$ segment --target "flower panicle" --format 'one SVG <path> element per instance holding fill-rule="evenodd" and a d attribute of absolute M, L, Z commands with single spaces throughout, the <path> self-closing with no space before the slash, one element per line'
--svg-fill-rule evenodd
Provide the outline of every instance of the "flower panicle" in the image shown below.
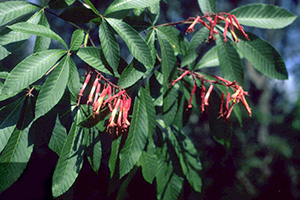
<path fill-rule="evenodd" d="M 103 77 L 101 73 L 95 70 L 93 72 L 91 71 L 88 73 L 83 85 L 78 96 L 77 106 L 81 103 L 80 100 L 89 83 L 93 73 L 97 73 L 89 93 L 86 105 L 90 105 L 91 102 L 93 109 L 92 113 L 92 117 L 96 117 L 96 115 L 100 115 L 102 110 L 106 107 L 111 111 L 110 116 L 107 127 L 107 129 L 111 134 L 114 130 L 118 136 L 120 131 L 122 132 L 126 131 L 130 123 L 128 119 L 128 113 L 130 109 L 131 105 L 131 99 L 127 93 L 123 88 L 117 86 L 112 83 L 107 79 Z"/>
<path fill-rule="evenodd" d="M 205 111 L 205 107 L 210 105 L 209 104 L 209 99 L 211 95 L 214 85 L 221 85 L 226 86 L 227 90 L 227 94 L 225 95 L 222 91 L 221 103 L 219 113 L 220 117 L 224 118 L 225 120 L 229 119 L 230 116 L 234 107 L 237 103 L 241 102 L 246 109 L 250 117 L 251 117 L 252 114 L 251 109 L 246 100 L 246 96 L 248 96 L 248 92 L 244 91 L 242 87 L 235 81 L 230 81 L 223 78 L 219 76 L 211 75 L 217 80 L 213 80 L 205 79 L 203 75 L 196 72 L 192 72 L 187 70 L 181 69 L 179 70 L 183 72 L 180 77 L 185 74 L 186 75 L 188 74 L 193 76 L 193 88 L 191 92 L 191 95 L 188 102 L 188 108 L 192 108 L 191 102 L 197 88 L 195 79 L 197 78 L 201 80 L 200 90 L 201 110 L 203 112 Z M 210 85 L 206 91 L 206 89 L 204 85 L 205 82 L 210 83 Z M 234 91 L 231 95 L 230 90 Z M 176 82 L 180 80 L 178 77 L 179 80 L 175 79 L 177 80 Z"/>

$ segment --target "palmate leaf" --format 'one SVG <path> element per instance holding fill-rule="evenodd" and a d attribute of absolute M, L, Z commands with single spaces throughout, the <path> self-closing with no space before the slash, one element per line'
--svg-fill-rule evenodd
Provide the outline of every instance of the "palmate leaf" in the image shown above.
<path fill-rule="evenodd" d="M 272 46 L 272 45 L 256 36 L 256 35 L 249 33 L 250 41 L 240 41 L 237 45 L 238 50 L 242 52 L 242 53 L 249 62 L 259 71 L 269 77 L 272 78 L 280 79 L 281 80 L 288 79 L 288 73 L 283 60 L 279 53 Z"/>
<path fill-rule="evenodd" d="M 88 160 L 91 166 L 96 173 L 98 173 L 100 166 L 102 155 L 102 146 L 101 141 L 98 133 L 96 128 L 95 131 L 94 131 L 90 129 L 85 129 L 85 134 L 87 134 L 86 138 L 88 138 L 86 144 L 87 147 L 85 151 Z"/>
<path fill-rule="evenodd" d="M 101 60 L 100 53 L 100 49 L 95 47 L 84 47 L 80 48 L 77 54 L 82 60 L 97 70 L 111 75 L 113 74 L 107 69 L 105 67 Z"/>
<path fill-rule="evenodd" d="M 12 133 L 16 126 L 20 116 L 21 109 L 23 105 L 25 97 L 23 97 L 21 98 L 16 100 L 10 104 L 0 109 L 0 151 L 1 153 L 7 143 Z"/>
<path fill-rule="evenodd" d="M 21 41 L 26 40 L 31 36 L 30 34 L 22 33 L 23 32 L 12 31 L 11 29 L 7 28 L 5 28 L 0 34 L 0 45 L 6 45 L 12 43 Z M 37 24 L 39 23 L 42 16 L 43 11 L 38 11 L 40 12 L 37 12 L 26 21 L 26 22 L 30 23 Z"/>
<path fill-rule="evenodd" d="M 118 67 L 120 58 L 120 53 L 119 46 L 113 33 L 109 28 L 106 21 L 105 22 L 105 18 L 101 23 L 99 27 L 99 36 L 103 53 L 108 63 L 112 68 L 115 71 L 113 72 L 117 72 Z"/>
<path fill-rule="evenodd" d="M 284 9 L 277 6 L 265 4 L 247 4 L 249 5 L 242 6 L 231 11 L 230 13 L 235 15 L 239 22 L 240 23 L 249 26 L 257 27 L 267 29 L 273 29 L 282 28 L 287 26 L 293 22 L 293 21 L 298 17 Z"/>
<path fill-rule="evenodd" d="M 10 1 L 12 2 L 8 2 L 0 3 L 0 26 L 1 26 L 21 16 L 31 12 L 40 8 L 30 3 L 23 1 Z"/>
<path fill-rule="evenodd" d="M 218 49 L 217 51 L 218 47 L 216 46 L 213 47 L 204 54 L 203 56 L 195 66 L 195 69 L 200 69 L 206 67 L 211 67 L 218 66 L 219 64 L 218 53 Z"/>
<path fill-rule="evenodd" d="M 1 60 L 8 56 L 9 54 L 10 56 L 10 52 L 2 46 L 0 44 L 0 60 Z"/>
<path fill-rule="evenodd" d="M 67 137 L 67 132 L 65 128 L 61 123 L 59 119 L 59 116 L 57 116 L 56 121 L 51 137 L 48 145 L 50 149 L 56 153 L 59 157 L 64 144 Z"/>
<path fill-rule="evenodd" d="M 242 62 L 236 50 L 232 45 L 230 42 L 224 43 L 221 37 L 217 37 L 217 50 L 220 68 L 221 72 L 225 79 L 232 81 L 236 81 L 241 85 L 243 85 L 244 81 L 244 69 L 242 65 Z"/>
<path fill-rule="evenodd" d="M 10 73 L 7 78 L 1 91 L 1 95 L 0 100 L 4 100 L 15 95 L 23 89 L 27 87 L 31 84 L 39 79 L 56 63 L 58 59 L 62 57 L 66 52 L 65 50 L 54 49 L 52 50 L 48 50 L 41 52 L 36 53 L 29 56 L 17 65 Z"/>
<path fill-rule="evenodd" d="M 36 39 L 34 49 L 34 53 L 37 52 L 43 51 L 49 49 L 50 43 L 51 43 L 51 39 L 47 37 L 37 36 Z M 39 22 L 39 25 L 46 26 L 44 27 L 50 28 L 50 25 L 46 17 L 44 10 L 42 10 L 41 13 L 41 18 Z"/>
<path fill-rule="evenodd" d="M 198 57 L 198 53 L 196 51 L 197 47 L 205 40 L 207 39 L 209 34 L 209 30 L 205 28 L 202 28 L 195 34 L 191 40 L 187 49 L 186 55 L 184 57 L 181 63 L 181 66 L 185 66 L 193 62 Z"/>
<path fill-rule="evenodd" d="M 35 113 L 35 118 L 37 119 L 42 116 L 44 115 L 52 109 L 59 101 L 63 95 L 68 82 L 69 74 L 69 60 L 71 59 L 69 55 L 68 55 L 63 58 L 55 68 L 53 71 L 46 80 L 41 89 L 37 98 Z"/>
<path fill-rule="evenodd" d="M 136 59 L 147 67 L 149 66 L 153 66 L 153 57 L 152 59 L 151 53 L 148 46 L 143 38 L 139 35 L 137 31 L 134 30 L 131 26 L 126 23 L 116 19 L 110 18 L 106 18 L 107 21 L 111 26 L 122 38 L 125 42 L 129 49 L 132 54 Z"/>
<path fill-rule="evenodd" d="M 159 2 L 161 0 L 146 0 L 148 1 L 140 0 L 114 0 L 114 2 L 109 6 L 105 12 L 105 15 L 107 15 L 111 13 L 123 10 L 132 9 L 139 9 L 148 7 L 153 5 Z"/>
<path fill-rule="evenodd" d="M 133 116 L 131 120 L 131 124 L 129 130 L 128 136 L 123 147 L 122 148 L 119 155 L 120 159 L 120 178 L 127 174 L 131 170 L 138 160 L 141 155 L 144 148 L 146 144 L 149 127 L 149 120 L 147 112 L 148 107 L 147 106 L 149 95 L 145 90 L 141 88 L 139 95 L 135 100 L 133 111 Z"/>
<path fill-rule="evenodd" d="M 83 162 L 83 158 L 84 148 L 82 143 L 83 141 L 83 131 L 81 127 L 76 125 L 80 122 L 80 111 L 77 111 L 77 114 L 64 144 L 62 149 L 53 175 L 52 184 L 52 192 L 54 197 L 58 197 L 67 191 L 72 185 L 75 181 L 81 169 Z"/>
<path fill-rule="evenodd" d="M 32 106 L 31 101 L 28 97 L 24 103 L 23 108 L 21 112 L 23 113 L 22 117 L 19 122 L 20 126 L 15 128 L 12 133 L 3 152 L 2 153 L 0 159 L 0 193 L 6 189 L 12 185 L 20 176 L 23 172 L 26 167 L 28 161 L 33 150 L 33 144 L 29 137 L 29 130 L 32 124 L 33 114 L 31 110 Z"/>
<path fill-rule="evenodd" d="M 152 184 L 154 177 L 155 179 L 156 174 L 157 162 L 157 158 L 156 154 L 148 152 L 143 151 L 141 156 L 139 160 L 140 165 L 141 163 L 142 169 L 142 173 L 144 178 L 148 183 Z"/>
<path fill-rule="evenodd" d="M 19 22 L 21 23 L 17 23 L 7 27 L 11 29 L 13 29 L 12 30 L 28 34 L 35 35 L 39 36 L 46 37 L 56 40 L 62 44 L 67 48 L 69 48 L 68 47 L 62 38 L 54 32 L 51 29 L 44 26 L 30 23 L 26 22 Z"/>
<path fill-rule="evenodd" d="M 83 42 L 84 38 L 84 31 L 79 29 L 78 29 L 74 31 L 72 37 L 70 46 L 70 50 L 73 51 L 77 51 L 79 49 Z"/>
<path fill-rule="evenodd" d="M 211 12 L 215 12 L 216 14 L 217 10 L 217 5 L 216 0 L 198 0 L 198 3 L 202 13 L 205 14 Z"/>

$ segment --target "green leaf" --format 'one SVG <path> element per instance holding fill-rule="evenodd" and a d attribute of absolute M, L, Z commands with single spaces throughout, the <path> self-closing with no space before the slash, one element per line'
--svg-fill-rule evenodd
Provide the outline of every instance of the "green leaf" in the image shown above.
<path fill-rule="evenodd" d="M 218 66 L 219 64 L 218 53 L 218 49 L 217 51 L 218 47 L 216 46 L 213 47 L 204 54 L 203 56 L 195 66 L 195 69 L 200 69 L 206 67 L 211 67 Z"/>
<path fill-rule="evenodd" d="M 182 189 L 184 179 L 176 174 L 175 174 L 173 170 L 173 166 L 169 163 L 169 165 L 163 156 L 159 156 L 157 170 L 156 178 L 157 192 L 157 199 L 167 199 L 165 200 L 172 199 L 178 199 L 180 193 Z"/>
<path fill-rule="evenodd" d="M 81 85 L 78 71 L 76 65 L 71 57 L 69 60 L 69 75 L 68 82 L 67 86 L 72 95 L 77 98 L 78 95 L 80 91 L 82 85 Z"/>
<path fill-rule="evenodd" d="M 202 13 L 205 14 L 211 12 L 212 12 L 216 13 L 217 11 L 217 5 L 216 0 L 198 0 L 198 3 Z"/>
<path fill-rule="evenodd" d="M 31 12 L 40 8 L 30 3 L 23 1 L 10 1 L 12 2 L 8 2 L 0 3 L 0 26 L 1 26 L 21 16 Z"/>
<path fill-rule="evenodd" d="M 99 36 L 104 56 L 108 63 L 112 68 L 115 71 L 113 72 L 117 72 L 120 59 L 120 54 L 119 45 L 113 33 L 108 26 L 106 20 L 104 19 L 100 25 L 99 28 Z"/>
<path fill-rule="evenodd" d="M 83 42 L 84 38 L 84 31 L 79 29 L 78 29 L 74 31 L 72 37 L 70 46 L 70 50 L 73 51 L 77 51 L 79 49 Z"/>
<path fill-rule="evenodd" d="M 43 51 L 49 49 L 50 43 L 51 43 L 51 39 L 46 37 L 37 36 L 36 39 L 34 49 L 34 53 L 37 52 Z M 39 24 L 48 28 L 50 28 L 50 24 L 49 24 L 45 14 L 44 12 L 45 11 L 41 12 L 41 18 Z"/>
<path fill-rule="evenodd" d="M 120 178 L 127 174 L 133 167 L 136 163 L 141 155 L 144 148 L 146 144 L 149 127 L 148 116 L 147 112 L 146 101 L 147 95 L 143 89 L 141 89 L 139 95 L 135 100 L 133 111 L 133 116 L 131 120 L 131 124 L 129 130 L 128 136 L 123 147 L 120 152 Z"/>
<path fill-rule="evenodd" d="M 205 28 L 203 28 L 198 31 L 198 33 L 197 31 L 191 40 L 188 47 L 186 54 L 182 60 L 181 65 L 181 66 L 185 66 L 193 62 L 197 58 L 199 53 L 197 52 L 196 51 L 197 47 L 205 40 L 207 39 L 209 34 L 209 30 Z"/>
<path fill-rule="evenodd" d="M 87 155 L 87 158 L 91 166 L 96 173 L 98 173 L 100 166 L 102 155 L 102 148 L 101 141 L 97 132 L 89 132 L 88 135 L 89 140 L 88 142 L 86 151 L 85 151 Z"/>
<path fill-rule="evenodd" d="M 140 165 L 141 163 L 142 169 L 142 173 L 144 178 L 148 183 L 152 184 L 153 180 L 154 179 L 156 175 L 157 161 L 157 156 L 155 154 L 143 151 L 141 156 L 139 160 Z"/>
<path fill-rule="evenodd" d="M 53 71 L 46 80 L 41 89 L 37 98 L 35 113 L 35 119 L 37 119 L 42 116 L 44 115 L 52 109 L 59 101 L 62 97 L 66 88 L 69 76 L 69 64 L 70 56 L 68 55 L 63 58 L 55 68 Z"/>
<path fill-rule="evenodd" d="M 65 142 L 67 137 L 67 133 L 66 129 L 61 123 L 59 119 L 59 116 L 57 116 L 56 121 L 51 137 L 48 145 L 51 150 L 55 152 L 59 157 L 61 152 L 61 151 Z"/>
<path fill-rule="evenodd" d="M 129 49 L 132 54 L 136 59 L 147 67 L 148 66 L 152 66 L 153 64 L 153 60 L 148 46 L 143 38 L 139 35 L 137 31 L 134 30 L 131 26 L 126 23 L 116 19 L 110 18 L 106 18 L 107 21 L 118 34 L 122 37 Z"/>
<path fill-rule="evenodd" d="M 283 60 L 279 53 L 276 50 L 272 45 L 253 34 L 249 33 L 250 41 L 245 41 L 241 40 L 237 45 L 238 50 L 242 52 L 242 53 L 249 62 L 259 71 L 267 76 L 271 78 L 274 78 L 282 80 L 288 79 L 288 73 Z"/>
<path fill-rule="evenodd" d="M 54 197 L 58 197 L 67 191 L 72 185 L 75 181 L 81 169 L 83 162 L 83 155 L 84 151 L 82 142 L 83 138 L 83 133 L 82 129 L 75 124 L 78 124 L 80 120 L 80 114 L 77 110 L 77 114 L 65 142 L 60 154 L 53 176 L 52 183 L 52 192 Z"/>
<path fill-rule="evenodd" d="M 66 5 L 70 5 L 69 6 L 73 4 L 76 0 L 63 0 L 68 4 Z"/>
<path fill-rule="evenodd" d="M 10 52 L 6 50 L 3 46 L 0 45 L 0 60 L 1 60 L 8 56 L 9 54 L 10 56 Z"/>
<path fill-rule="evenodd" d="M 96 15 L 101 16 L 99 12 L 91 2 L 90 0 L 82 0 L 88 5 L 86 6 L 85 4 L 85 8 L 86 7 L 92 10 Z"/>
<path fill-rule="evenodd" d="M 143 66 L 135 60 L 133 60 L 124 70 L 121 75 L 119 80 L 118 81 L 118 86 L 125 88 L 127 88 L 133 85 L 139 80 L 140 80 L 145 72 L 146 71 L 144 66 Z"/>
<path fill-rule="evenodd" d="M 267 29 L 276 29 L 285 27 L 291 24 L 298 17 L 283 8 L 277 6 L 266 4 L 247 4 L 249 5 L 242 6 L 231 11 L 230 13 L 235 15 L 238 20 L 240 24 Z"/>
<path fill-rule="evenodd" d="M 111 75 L 113 74 L 108 70 L 106 69 L 101 60 L 100 53 L 100 49 L 95 47 L 84 47 L 80 48 L 77 54 L 82 60 L 97 70 Z"/>
<path fill-rule="evenodd" d="M 156 52 L 157 52 L 155 47 L 156 37 L 156 33 L 154 29 L 153 29 L 147 34 L 146 39 L 145 38 L 147 44 L 150 49 L 151 55 L 152 55 L 153 63 L 155 63 L 156 56 Z M 153 68 L 148 68 L 147 71 L 151 72 Z"/>
<path fill-rule="evenodd" d="M 32 111 L 30 110 L 32 105 L 29 98 L 27 98 L 27 101 L 25 101 L 22 112 L 23 116 L 19 121 L 20 127 L 15 127 L 15 128 L 10 137 L 4 150 L 1 155 L 0 160 L 0 182 L 1 180 L 0 189 L 0 193 L 6 189 L 12 185 L 20 176 L 23 172 L 26 167 L 28 161 L 33 150 L 33 144 L 29 137 L 29 130 L 31 126 L 32 122 Z"/>
<path fill-rule="evenodd" d="M 21 41 L 26 40 L 31 36 L 30 34 L 22 33 L 23 32 L 12 31 L 11 29 L 7 28 L 5 28 L 0 34 L 0 45 L 6 45 L 12 43 Z M 39 23 L 42 16 L 42 11 L 40 11 L 36 13 L 27 20 L 28 23 L 32 23 L 35 24 Z"/>
<path fill-rule="evenodd" d="M 119 147 L 121 142 L 121 138 L 123 137 L 118 137 L 118 138 L 112 141 L 110 156 L 109 161 L 110 177 L 112 178 L 114 174 L 117 161 L 119 153 Z"/>
<path fill-rule="evenodd" d="M 171 80 L 171 78 L 170 76 L 175 67 L 176 62 L 176 58 L 174 54 L 174 52 L 172 48 L 164 34 L 159 30 L 157 30 L 157 34 L 159 42 L 161 49 L 161 56 L 162 62 L 161 67 L 164 80 L 163 86 L 164 84 L 164 88 L 169 88 L 169 84 Z"/>
<path fill-rule="evenodd" d="M 244 81 L 244 69 L 242 65 L 242 62 L 236 50 L 229 41 L 225 44 L 221 38 L 220 36 L 218 39 L 217 37 L 217 50 L 219 61 L 221 72 L 225 79 L 227 79 L 230 81 L 236 81 L 241 85 L 243 85 Z"/>
<path fill-rule="evenodd" d="M 20 112 L 24 102 L 24 97 L 14 101 L 10 104 L 0 109 L 0 153 L 1 153 L 8 141 L 12 133 L 16 126 L 20 116 Z"/>
<path fill-rule="evenodd" d="M 26 22 L 19 22 L 21 23 L 17 23 L 7 27 L 11 29 L 13 29 L 12 30 L 28 34 L 35 35 L 39 36 L 46 37 L 56 40 L 62 44 L 67 48 L 69 48 L 68 47 L 62 38 L 54 32 L 51 29 L 44 26 L 30 23 Z"/>
<path fill-rule="evenodd" d="M 11 71 L 6 80 L 2 89 L 2 94 L 0 100 L 3 100 L 13 96 L 31 84 L 39 79 L 56 63 L 58 59 L 62 57 L 62 55 L 67 52 L 64 50 L 52 49 L 54 50 L 48 50 L 41 52 L 36 53 L 29 56 L 21 62 Z"/>
<path fill-rule="evenodd" d="M 202 166 L 199 159 L 197 151 L 194 146 L 191 140 L 184 133 L 184 132 L 179 131 L 176 127 L 172 126 L 169 130 L 168 134 L 172 144 L 178 157 L 180 162 L 181 168 L 188 181 L 192 187 L 193 187 L 196 192 L 201 192 L 202 182 L 201 178 L 199 175 L 200 171 L 202 168 Z"/>
<path fill-rule="evenodd" d="M 111 13 L 123 10 L 132 9 L 139 9 L 148 7 L 153 5 L 159 2 L 161 0 L 149 0 L 145 1 L 141 0 L 114 0 L 114 2 L 109 6 L 105 12 L 105 15 L 107 15 Z"/>
<path fill-rule="evenodd" d="M 181 37 L 180 32 L 177 28 L 170 26 L 166 26 L 164 27 L 160 27 L 157 29 L 157 33 L 159 30 L 160 35 L 164 35 L 164 38 L 168 41 L 174 52 L 174 53 L 179 54 L 183 54 L 182 49 L 182 43 L 181 45 L 182 35 Z"/>

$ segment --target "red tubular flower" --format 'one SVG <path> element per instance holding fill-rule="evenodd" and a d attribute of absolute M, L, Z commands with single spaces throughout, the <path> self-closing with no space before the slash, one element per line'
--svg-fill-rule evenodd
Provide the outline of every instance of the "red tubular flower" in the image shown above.
<path fill-rule="evenodd" d="M 127 121 L 128 113 L 129 109 L 130 111 L 131 102 L 131 98 L 126 99 L 126 98 L 127 97 L 123 96 L 124 107 L 123 108 L 123 120 L 122 125 L 123 123 L 122 127 L 125 128 L 127 128 L 130 124 L 128 120 Z"/>
<path fill-rule="evenodd" d="M 211 93 L 213 89 L 213 85 L 211 84 L 204 98 L 204 105 L 209 105 L 208 100 Z"/>
<path fill-rule="evenodd" d="M 87 105 L 91 102 L 93 102 L 93 99 L 94 93 L 99 82 L 99 77 L 97 76 L 94 82 L 88 98 L 88 100 L 86 104 Z"/>
<path fill-rule="evenodd" d="M 222 95 L 221 102 L 220 109 L 219 113 L 222 118 L 223 116 L 223 107 L 225 96 L 223 92 Z"/>
<path fill-rule="evenodd" d="M 81 89 L 79 94 L 78 95 L 77 107 L 79 105 L 82 94 L 83 96 L 83 91 L 84 91 L 91 77 L 91 73 L 90 71 L 87 75 L 83 85 Z"/>
<path fill-rule="evenodd" d="M 214 21 L 212 22 L 214 23 L 211 22 L 210 32 L 209 39 L 213 38 L 215 41 L 216 39 L 214 35 L 214 29 L 217 23 L 218 17 L 216 14 Z"/>
<path fill-rule="evenodd" d="M 112 102 L 110 101 L 112 100 L 119 97 L 125 93 L 127 91 L 124 90 L 122 90 L 117 93 L 117 94 L 107 98 L 103 104 L 105 106 L 108 102 Z"/>
<path fill-rule="evenodd" d="M 99 114 L 100 110 L 102 106 L 103 101 L 108 92 L 109 88 L 110 90 L 110 85 L 108 85 L 103 91 L 100 95 L 100 98 L 99 96 L 98 100 L 93 109 L 93 111 L 96 111 L 95 114 Z"/>
<path fill-rule="evenodd" d="M 120 102 L 120 98 L 118 98 L 116 105 L 115 105 L 110 118 L 109 121 L 109 125 L 108 123 L 107 129 L 111 127 L 117 126 L 116 125 L 114 121 L 117 113 L 117 112 L 119 108 Z"/>
<path fill-rule="evenodd" d="M 204 111 L 204 105 L 205 107 L 204 103 L 205 91 L 205 87 L 202 83 L 202 87 L 200 95 L 201 101 L 201 109 L 203 113 Z"/>
<path fill-rule="evenodd" d="M 226 20 L 223 34 L 224 42 L 227 42 L 227 30 L 228 28 L 229 22 L 230 21 Z"/>
<path fill-rule="evenodd" d="M 185 70 L 187 71 L 183 71 L 185 72 L 175 80 L 173 81 L 172 82 L 172 86 L 177 82 L 182 79 L 182 78 L 188 74 L 189 74 L 190 71 L 189 70 Z"/>
<path fill-rule="evenodd" d="M 188 28 L 189 29 L 187 29 L 185 34 L 190 33 L 194 31 L 194 29 L 193 29 L 195 25 L 198 21 L 200 18 L 200 16 L 197 16 L 195 20 L 193 22 Z"/>
<path fill-rule="evenodd" d="M 236 15 L 231 15 L 232 17 L 235 21 L 238 27 L 238 28 L 242 33 L 247 40 L 250 40 L 248 36 L 243 29 L 243 28 L 239 23 L 236 17 L 234 16 Z"/>
<path fill-rule="evenodd" d="M 188 108 L 192 108 L 192 105 L 191 104 L 193 96 L 196 90 L 196 83 L 194 78 L 193 90 L 192 90 L 190 98 L 188 102 Z"/>
<path fill-rule="evenodd" d="M 98 97 L 100 92 L 101 86 L 102 85 L 98 82 L 95 95 L 93 105 L 92 103 L 93 108 L 97 102 Z"/>

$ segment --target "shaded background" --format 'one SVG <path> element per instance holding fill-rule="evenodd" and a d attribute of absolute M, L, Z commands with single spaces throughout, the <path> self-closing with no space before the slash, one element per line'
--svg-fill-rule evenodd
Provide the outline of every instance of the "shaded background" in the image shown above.
<path fill-rule="evenodd" d="M 253 118 L 248 117 L 243 109 L 243 122 L 242 126 L 233 118 L 233 132 L 230 148 L 226 148 L 212 139 L 207 120 L 207 115 L 195 110 L 189 119 L 189 125 L 183 130 L 189 133 L 199 153 L 202 164 L 203 190 L 201 194 L 195 192 L 189 187 L 185 186 L 181 197 L 185 199 L 294 199 L 300 199 L 300 100 L 299 96 L 300 92 L 299 70 L 300 64 L 300 21 L 298 17 L 293 24 L 284 29 L 272 30 L 267 30 L 245 27 L 245 31 L 250 31 L 270 42 L 278 51 L 282 55 L 289 73 L 289 80 L 283 81 L 269 79 L 258 72 L 245 60 L 245 90 L 249 91 L 248 100 L 253 111 Z M 42 136 L 35 147 L 27 168 L 24 173 L 16 183 L 6 191 L 0 194 L 0 199 L 52 199 L 51 192 L 51 179 L 58 157 L 48 147 Z M 108 190 L 109 174 L 107 163 L 109 156 L 109 144 L 103 155 L 103 160 L 99 174 L 95 174 L 89 165 L 85 163 L 76 182 L 68 192 L 58 199 L 106 199 Z M 162 2 L 161 13 L 158 23 L 173 22 L 179 21 L 201 14 L 196 0 L 189 1 L 185 0 L 172 0 L 167 4 Z M 280 6 L 299 16 L 300 12 L 299 0 L 218 0 L 218 10 L 227 12 L 236 7 L 251 3 L 267 3 Z M 143 180 L 140 170 L 134 175 L 128 189 L 128 199 L 155 199 L 155 185 L 150 185 Z M 11 55 L 0 64 L 10 69 L 32 52 L 34 37 L 23 45 L 21 49 L 16 51 L 13 58 L 19 58 L 13 60 Z M 54 31 L 58 33 L 65 32 L 61 37 L 70 42 L 71 34 L 75 29 L 61 20 L 47 14 L 48 19 Z M 112 1 L 92 1 L 102 14 Z M 177 27 L 183 34 L 187 28 L 185 24 Z M 59 44 L 52 41 L 51 48 L 57 48 Z M 40 132 L 47 133 L 47 126 Z M 126 50 L 123 56 L 126 61 Z M 191 39 L 193 34 L 186 36 Z M 32 0 L 31 2 L 39 3 L 41 2 Z M 114 193 L 111 199 L 115 198 Z"/>

